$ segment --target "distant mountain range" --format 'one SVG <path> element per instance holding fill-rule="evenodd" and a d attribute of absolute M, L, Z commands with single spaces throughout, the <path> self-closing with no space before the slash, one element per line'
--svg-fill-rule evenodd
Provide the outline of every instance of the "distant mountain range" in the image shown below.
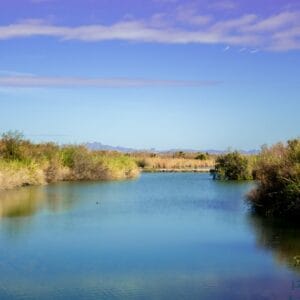
<path fill-rule="evenodd" d="M 116 151 L 129 153 L 134 152 L 141 151 L 133 148 L 129 148 L 120 146 L 112 146 L 103 144 L 99 142 L 89 142 L 91 143 L 86 143 L 85 145 L 88 149 L 93 150 Z M 151 151 L 155 151 L 155 149 L 151 149 Z"/>
<path fill-rule="evenodd" d="M 140 151 L 159 153 L 165 153 L 172 152 L 172 153 L 181 151 L 186 152 L 194 153 L 201 152 L 212 154 L 222 154 L 228 152 L 228 150 L 224 150 L 206 149 L 202 150 L 190 149 L 173 149 L 165 150 L 161 151 L 154 148 L 148 149 L 137 149 L 124 147 L 120 146 L 116 146 L 106 145 L 99 142 L 90 142 L 85 144 L 86 147 L 91 150 L 113 151 L 123 152 L 125 153 L 142 152 Z M 256 154 L 260 151 L 259 150 L 254 149 L 250 150 L 240 150 L 238 151 L 244 154 Z"/>

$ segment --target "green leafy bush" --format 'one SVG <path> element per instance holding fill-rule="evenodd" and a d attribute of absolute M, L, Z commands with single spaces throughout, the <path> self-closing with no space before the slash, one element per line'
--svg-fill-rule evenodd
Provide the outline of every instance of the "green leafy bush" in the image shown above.
<path fill-rule="evenodd" d="M 211 174 L 213 175 L 214 179 L 227 180 L 247 180 L 252 179 L 251 169 L 250 167 L 248 158 L 240 154 L 240 153 L 236 151 L 222 155 L 220 155 L 216 160 L 215 169 L 211 170 Z"/>

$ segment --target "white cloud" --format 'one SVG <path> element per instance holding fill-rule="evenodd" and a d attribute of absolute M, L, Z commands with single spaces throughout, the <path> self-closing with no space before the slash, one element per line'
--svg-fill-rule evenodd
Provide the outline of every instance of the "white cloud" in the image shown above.
<path fill-rule="evenodd" d="M 231 42 L 232 43 L 254 43 L 255 38 L 251 35 L 235 36 L 228 34 L 222 34 L 217 30 L 212 29 L 198 30 L 191 31 L 175 27 L 165 28 L 159 28 L 150 26 L 146 23 L 141 21 L 122 21 L 109 26 L 99 25 L 92 25 L 73 27 L 53 26 L 55 25 L 21 23 L 4 26 L 0 26 L 0 39 L 7 39 L 36 36 L 43 36 L 56 37 L 62 40 L 77 40 L 89 42 L 93 42 L 109 40 L 120 40 L 142 42 L 169 43 L 175 43 L 179 44 L 190 43 L 201 43 L 210 44 Z"/>
<path fill-rule="evenodd" d="M 257 16 L 253 14 L 247 14 L 240 17 L 232 19 L 219 21 L 220 22 L 215 23 L 212 28 L 213 31 L 222 32 L 231 32 L 232 30 L 235 31 L 239 31 L 245 26 L 249 26 L 247 25 L 252 24 L 257 20 Z"/>
<path fill-rule="evenodd" d="M 95 24 L 72 27 L 66 26 L 58 26 L 46 23 L 39 20 L 29 20 L 7 25 L 0 26 L 0 40 L 16 38 L 23 38 L 35 36 L 46 36 L 60 39 L 61 41 L 72 40 L 77 40 L 87 42 L 98 42 L 112 40 L 118 40 L 140 42 L 178 44 L 196 43 L 201 44 L 218 44 L 254 48 L 258 48 L 271 51 L 280 51 L 300 49 L 300 11 L 290 12 L 286 11 L 263 18 L 253 14 L 248 14 L 233 18 L 226 18 L 222 20 L 216 20 L 211 16 L 199 14 L 193 7 L 186 7 L 178 11 L 173 19 L 168 15 L 157 13 L 147 20 L 126 19 L 109 25 Z"/>
<path fill-rule="evenodd" d="M 72 87 L 85 87 L 108 88 L 119 88 L 142 87 L 196 87 L 213 86 L 221 83 L 217 81 L 203 80 L 168 80 L 148 79 L 144 79 L 114 78 L 89 78 L 67 77 L 51 77 L 29 76 L 0 76 L 0 87 Z"/>
<path fill-rule="evenodd" d="M 261 32 L 271 32 L 279 29 L 286 26 L 291 26 L 298 23 L 299 25 L 300 13 L 298 12 L 282 12 L 282 13 L 269 17 L 261 21 L 244 28 L 243 29 L 244 31 Z"/>

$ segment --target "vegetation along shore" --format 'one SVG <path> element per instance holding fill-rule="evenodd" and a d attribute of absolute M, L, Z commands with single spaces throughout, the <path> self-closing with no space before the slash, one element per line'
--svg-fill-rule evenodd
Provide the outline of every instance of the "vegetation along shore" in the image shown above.
<path fill-rule="evenodd" d="M 127 179 L 137 177 L 140 171 L 134 159 L 126 155 L 117 152 L 91 151 L 83 146 L 67 145 L 61 147 L 53 143 L 48 143 L 36 144 L 24 139 L 22 135 L 18 132 L 9 132 L 2 135 L 0 142 L 0 190 L 9 189 L 29 185 L 38 185 L 61 181 L 88 180 L 108 180 Z"/>
<path fill-rule="evenodd" d="M 224 180 L 249 180 L 253 179 L 257 181 L 256 187 L 248 195 L 248 200 L 254 212 L 267 217 L 277 218 L 281 218 L 299 221 L 300 217 L 300 138 L 291 140 L 286 143 L 278 143 L 270 147 L 264 146 L 258 155 L 248 156 L 244 156 L 237 152 L 228 153 L 217 158 L 215 167 L 211 172 L 214 178 Z"/>
<path fill-rule="evenodd" d="M 124 153 L 116 151 L 102 151 L 90 150 L 82 145 L 69 145 L 59 146 L 54 143 L 33 143 L 25 139 L 21 133 L 17 132 L 8 132 L 3 134 L 0 140 L 0 190 L 4 190 L 29 185 L 39 185 L 63 181 L 86 181 L 91 180 L 95 181 L 128 179 L 137 177 L 141 171 L 150 172 L 208 172 L 210 168 L 214 167 L 215 157 L 206 153 L 186 153 L 182 152 L 166 153 L 161 154 L 146 152 Z"/>
<path fill-rule="evenodd" d="M 300 139 L 289 140 L 286 144 L 279 143 L 271 147 L 263 147 L 259 154 L 251 155 L 245 155 L 236 151 L 218 155 L 211 155 L 207 153 L 188 153 L 184 152 L 156 153 L 145 152 L 123 153 L 115 151 L 92 151 L 81 145 L 69 145 L 59 146 L 53 143 L 33 143 L 27 140 L 18 132 L 9 132 L 2 135 L 0 142 L 0 191 L 28 185 L 41 185 L 61 181 L 84 181 L 91 180 L 96 181 L 128 179 L 137 177 L 141 171 L 148 172 L 206 172 L 210 170 L 215 180 L 256 180 L 257 184 L 247 197 L 248 201 L 255 212 L 264 216 L 289 218 L 296 219 L 300 217 Z"/>

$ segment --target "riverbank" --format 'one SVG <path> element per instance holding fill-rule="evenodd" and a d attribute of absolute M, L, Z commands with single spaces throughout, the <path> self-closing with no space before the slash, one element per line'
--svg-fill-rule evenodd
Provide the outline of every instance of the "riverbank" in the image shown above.
<path fill-rule="evenodd" d="M 129 179 L 137 177 L 141 173 L 135 162 L 121 155 L 117 157 L 102 157 L 103 161 L 90 169 L 80 166 L 83 168 L 78 170 L 65 166 L 56 166 L 49 164 L 40 165 L 34 162 L 26 163 L 0 161 L 0 190 L 9 190 L 25 186 L 40 185 L 44 185 L 50 183 L 54 183 L 62 181 L 104 181 Z"/>
<path fill-rule="evenodd" d="M 123 153 L 115 151 L 96 151 L 90 150 L 81 145 L 66 145 L 62 146 L 52 143 L 34 143 L 24 139 L 21 133 L 17 132 L 9 132 L 2 135 L 0 142 L 0 190 L 4 190 L 33 185 L 43 185 L 49 183 L 64 181 L 97 181 L 118 180 L 134 178 L 138 176 L 140 172 L 207 172 L 214 167 L 215 161 L 215 156 L 205 153 L 181 152 L 183 151 L 175 152 L 157 153 L 145 152 Z"/>
<path fill-rule="evenodd" d="M 140 170 L 135 160 L 127 155 L 118 152 L 96 151 L 89 150 L 83 146 L 77 145 L 73 145 L 59 146 L 53 143 L 47 143 L 35 144 L 29 141 L 23 139 L 19 133 L 14 132 L 12 133 L 4 134 L 0 142 L 0 190 L 6 190 L 24 186 L 35 185 L 42 185 L 62 181 L 96 181 L 119 180 L 133 178 L 139 176 Z"/>

